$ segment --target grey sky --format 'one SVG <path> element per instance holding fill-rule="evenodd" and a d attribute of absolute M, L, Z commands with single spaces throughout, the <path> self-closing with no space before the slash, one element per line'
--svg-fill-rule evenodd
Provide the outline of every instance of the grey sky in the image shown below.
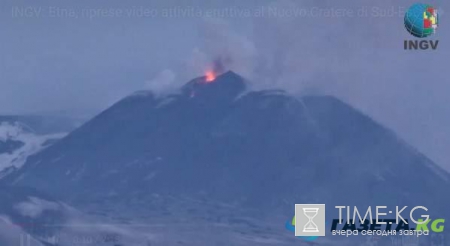
<path fill-rule="evenodd" d="M 404 30 L 402 11 L 415 1 L 350 1 L 187 1 L 1 1 L 0 6 L 0 114 L 13 113 L 30 113 L 63 110 L 82 110 L 102 109 L 133 91 L 148 88 L 162 91 L 174 88 L 191 78 L 202 74 L 217 56 L 229 58 L 228 67 L 251 79 L 255 88 L 283 88 L 295 93 L 310 91 L 335 95 L 385 124 L 438 163 L 450 170 L 450 114 L 448 68 L 450 26 L 445 10 L 449 9 L 449 1 L 433 1 L 429 3 L 443 10 L 437 35 L 429 38 L 440 42 L 437 51 L 403 51 L 403 39 L 414 39 Z M 338 17 L 328 16 L 330 11 L 344 16 Z M 364 7 L 368 10 L 362 16 L 357 15 Z M 378 16 L 384 13 L 391 16 Z M 26 16 L 20 16 L 21 10 Z"/>

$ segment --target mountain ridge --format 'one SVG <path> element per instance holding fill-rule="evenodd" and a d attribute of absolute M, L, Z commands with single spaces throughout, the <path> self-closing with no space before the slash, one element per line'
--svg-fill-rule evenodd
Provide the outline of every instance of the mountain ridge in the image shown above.
<path fill-rule="evenodd" d="M 277 91 L 256 91 L 246 92 L 245 79 L 229 71 L 208 83 L 203 76 L 189 82 L 181 89 L 181 93 L 159 98 L 150 93 L 127 97 L 112 106 L 53 146 L 31 158 L 21 172 L 8 178 L 8 182 L 17 185 L 33 186 L 69 201 L 80 204 L 86 201 L 106 199 L 124 202 L 128 199 L 153 199 L 154 195 L 176 197 L 184 196 L 241 205 L 267 211 L 272 210 L 288 211 L 293 203 L 351 203 L 364 205 L 377 203 L 396 204 L 413 204 L 420 196 L 420 203 L 434 207 L 441 213 L 448 201 L 442 198 L 443 189 L 434 187 L 444 187 L 449 184 L 449 174 L 398 138 L 393 132 L 336 98 L 329 96 L 308 96 L 299 98 Z"/>

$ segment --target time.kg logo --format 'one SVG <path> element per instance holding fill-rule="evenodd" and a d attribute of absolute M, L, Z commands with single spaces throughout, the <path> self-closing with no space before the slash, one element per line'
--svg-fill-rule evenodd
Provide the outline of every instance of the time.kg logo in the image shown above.
<path fill-rule="evenodd" d="M 295 236 L 304 236 L 308 237 L 315 236 L 325 236 L 325 204 L 295 204 Z"/>

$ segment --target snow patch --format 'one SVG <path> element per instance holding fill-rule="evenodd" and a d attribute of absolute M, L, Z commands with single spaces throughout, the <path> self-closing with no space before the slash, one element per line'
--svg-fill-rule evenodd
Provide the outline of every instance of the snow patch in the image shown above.
<path fill-rule="evenodd" d="M 146 181 L 152 180 L 156 175 L 156 172 L 151 172 L 151 173 L 147 175 L 144 179 Z"/>
<path fill-rule="evenodd" d="M 38 152 L 44 148 L 46 143 L 50 140 L 59 139 L 65 136 L 67 133 L 63 133 L 44 135 L 38 135 L 29 130 L 26 126 L 22 124 L 17 122 L 13 123 L 6 122 L 2 122 L 0 125 L 0 142 L 17 141 L 23 143 L 22 146 L 14 150 L 10 153 L 0 153 L 0 172 L 4 171 L 5 169 L 13 167 L 17 169 L 21 168 L 25 163 L 28 157 Z"/>
<path fill-rule="evenodd" d="M 173 102 L 175 102 L 177 98 L 173 96 L 169 97 L 166 97 L 159 102 L 156 106 L 156 108 L 161 108 L 172 103 Z"/>
<path fill-rule="evenodd" d="M 141 91 L 137 91 L 133 93 L 129 96 L 128 96 L 129 98 L 138 97 L 144 97 L 153 96 L 153 92 L 149 90 L 139 90 Z"/>
<path fill-rule="evenodd" d="M 430 161 L 425 161 L 425 165 L 433 172 L 443 180 L 448 182 L 450 181 L 449 178 L 446 174 L 447 174 L 444 170 L 440 169 L 440 168 Z"/>

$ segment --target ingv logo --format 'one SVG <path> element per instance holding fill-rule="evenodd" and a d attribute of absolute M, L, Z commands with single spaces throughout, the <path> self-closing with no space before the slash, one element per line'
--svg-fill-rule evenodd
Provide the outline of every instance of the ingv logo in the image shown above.
<path fill-rule="evenodd" d="M 287 220 L 285 224 L 286 229 L 290 231 L 295 232 L 295 216 L 291 219 L 293 220 Z M 304 241 L 311 242 L 317 239 L 319 237 L 317 236 L 297 236 L 298 238 L 302 238 Z"/>

